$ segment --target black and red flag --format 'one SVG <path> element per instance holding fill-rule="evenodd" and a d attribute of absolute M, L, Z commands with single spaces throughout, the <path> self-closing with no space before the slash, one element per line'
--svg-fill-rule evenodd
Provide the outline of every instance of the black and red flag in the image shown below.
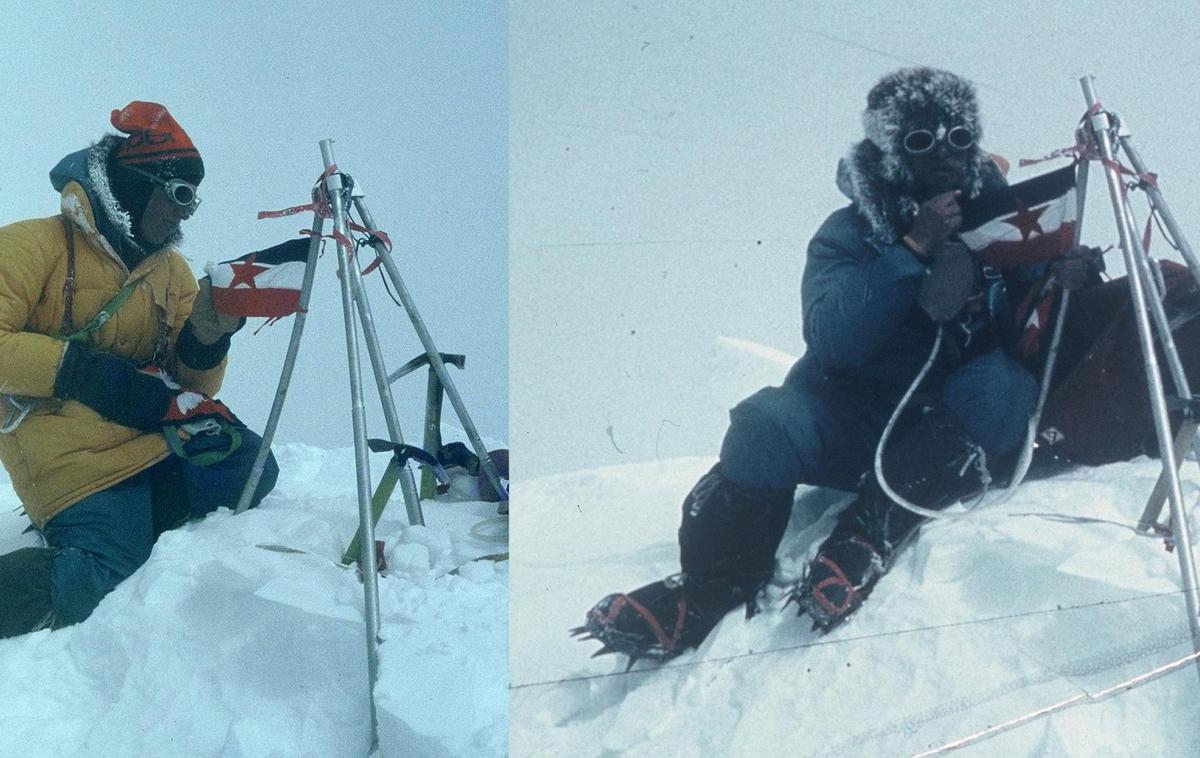
<path fill-rule="evenodd" d="M 296 239 L 259 251 L 253 252 L 234 260 L 206 266 L 206 272 L 210 279 L 214 307 L 219 313 L 248 317 L 282 318 L 298 311 L 303 279 L 310 243 L 307 239 Z"/>
<path fill-rule="evenodd" d="M 958 234 L 977 260 L 999 272 L 1045 263 L 1063 257 L 1073 246 L 1077 221 L 1076 166 L 1072 164 L 1062 168 L 962 202 L 963 222 Z M 1028 359 L 1040 354 L 1042 332 L 1049 323 L 1059 291 L 1048 279 L 1032 289 L 1017 311 L 1018 349 Z"/>

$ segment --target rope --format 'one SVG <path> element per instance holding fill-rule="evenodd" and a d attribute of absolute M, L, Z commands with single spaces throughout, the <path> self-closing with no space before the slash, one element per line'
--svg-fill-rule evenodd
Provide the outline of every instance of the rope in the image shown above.
<path fill-rule="evenodd" d="M 999 497 L 988 503 L 990 505 L 1005 503 L 1013 497 L 1028 473 L 1036 446 L 1037 431 L 1048 395 L 1054 368 L 1057 360 L 1071 292 L 1064 289 L 1060 308 L 1056 318 L 1054 329 L 1043 372 L 1037 405 L 1029 420 L 1024 445 L 1009 484 Z"/>
<path fill-rule="evenodd" d="M 897 505 L 917 515 L 932 519 L 943 518 L 955 518 L 960 517 L 933 510 L 924 508 L 909 501 L 892 489 L 888 483 L 884 474 L 882 462 L 883 452 L 899 418 L 919 386 L 934 364 L 942 343 L 945 328 L 939 323 L 937 334 L 928 359 L 901 399 L 888 422 L 876 447 L 874 459 L 874 472 L 881 490 Z"/>
<path fill-rule="evenodd" d="M 1053 713 L 1084 703 L 1094 703 L 1136 688 L 1178 670 L 1190 662 L 1200 659 L 1200 652 L 1195 652 L 1093 694 L 1085 691 L 1075 696 L 1028 713 L 927 751 L 916 754 L 910 758 L 923 758 L 947 752 L 987 739 Z"/>
<path fill-rule="evenodd" d="M 918 633 L 968 627 L 1077 610 L 1084 610 L 1145 600 L 1150 600 L 1184 594 L 1184 589 L 1118 599 L 1102 600 L 1086 603 L 1003 615 L 899 630 L 866 634 L 834 640 L 826 638 L 757 651 L 753 650 L 726 656 L 689 661 L 678 661 L 649 668 L 624 670 L 605 673 L 530 682 L 509 685 L 510 691 L 637 675 L 651 674 L 671 669 L 688 669 L 710 664 L 722 664 L 741 659 L 827 646 L 840 646 L 867 641 Z"/>
<path fill-rule="evenodd" d="M 479 521 L 470 528 L 470 535 L 480 541 L 502 544 L 508 543 L 508 520 L 500 516 L 494 516 Z"/>

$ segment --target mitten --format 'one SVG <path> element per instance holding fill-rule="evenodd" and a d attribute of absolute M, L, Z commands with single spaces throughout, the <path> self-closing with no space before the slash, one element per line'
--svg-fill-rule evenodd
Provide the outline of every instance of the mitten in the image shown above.
<path fill-rule="evenodd" d="M 172 452 L 196 465 L 205 466 L 220 462 L 239 448 L 241 443 L 241 435 L 238 430 L 246 426 L 220 401 L 193 390 L 181 390 L 171 400 L 161 420 L 162 431 Z"/>
<path fill-rule="evenodd" d="M 226 335 L 236 332 L 244 324 L 245 319 L 220 313 L 215 309 L 211 293 L 211 279 L 206 276 L 199 280 L 199 291 L 194 301 L 188 320 L 192 333 L 202 345 L 213 345 Z"/>
<path fill-rule="evenodd" d="M 918 294 L 917 302 L 933 321 L 942 322 L 955 318 L 974 289 L 976 272 L 975 263 L 967 247 L 958 242 L 946 242 L 939 246 L 933 253 L 929 271 L 922 282 Z"/>
<path fill-rule="evenodd" d="M 82 343 L 72 342 L 67 345 L 62 363 L 57 374 L 53 391 L 55 397 L 65 400 L 76 400 L 91 408 L 105 418 L 119 424 L 144 431 L 156 431 L 160 429 L 163 416 L 178 390 L 167 385 L 160 377 L 140 371 L 129 361 L 120 357 L 96 351 Z"/>

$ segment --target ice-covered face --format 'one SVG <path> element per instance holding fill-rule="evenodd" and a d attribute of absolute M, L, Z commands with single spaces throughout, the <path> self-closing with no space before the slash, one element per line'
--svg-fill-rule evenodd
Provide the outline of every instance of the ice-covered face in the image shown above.
<path fill-rule="evenodd" d="M 160 249 L 176 242 L 183 236 L 180 227 L 182 221 L 190 217 L 194 211 L 194 206 L 182 206 L 172 200 L 163 186 L 155 185 L 138 225 L 139 237 L 155 249 Z"/>
<path fill-rule="evenodd" d="M 969 173 L 969 165 L 975 149 L 975 135 L 964 125 L 926 125 L 916 124 L 901 134 L 901 149 L 917 184 L 919 202 L 952 190 L 966 190 Z"/>

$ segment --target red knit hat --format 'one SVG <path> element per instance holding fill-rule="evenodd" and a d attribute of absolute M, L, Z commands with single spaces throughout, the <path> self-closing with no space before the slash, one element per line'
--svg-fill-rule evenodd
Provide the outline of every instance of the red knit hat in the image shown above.
<path fill-rule="evenodd" d="M 199 153 L 186 133 L 162 104 L 142 101 L 132 101 L 122 109 L 111 111 L 111 122 L 114 127 L 128 136 L 112 157 L 113 164 L 132 166 L 164 178 L 181 178 L 197 183 L 204 177 L 203 164 Z"/>

